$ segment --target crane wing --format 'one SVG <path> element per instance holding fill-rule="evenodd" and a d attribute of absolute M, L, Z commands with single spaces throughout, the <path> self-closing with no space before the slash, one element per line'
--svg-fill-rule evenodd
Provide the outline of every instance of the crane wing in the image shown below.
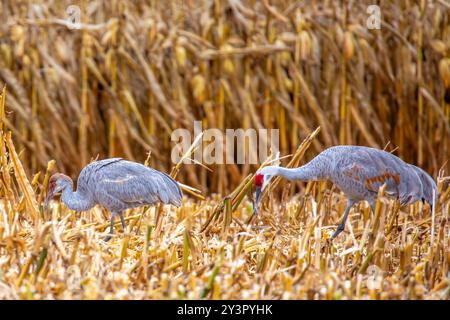
<path fill-rule="evenodd" d="M 351 161 L 347 161 L 347 163 L 341 170 L 345 177 L 352 180 L 352 184 L 357 185 L 369 192 L 376 194 L 382 185 L 386 184 L 386 191 L 389 195 L 396 196 L 399 194 L 399 186 L 401 178 L 401 170 L 398 164 L 387 156 L 387 157 L 383 154 L 377 153 L 373 154 L 362 149 L 357 152 L 352 153 Z"/>
<path fill-rule="evenodd" d="M 166 174 L 137 163 L 121 160 L 123 161 L 117 161 L 106 166 L 101 167 L 96 174 L 96 181 L 97 179 L 96 190 L 97 198 L 107 195 L 113 200 L 122 202 L 131 206 L 147 204 L 154 204 L 160 202 L 177 206 L 181 205 L 182 194 L 181 190 L 176 181 Z"/>
<path fill-rule="evenodd" d="M 387 152 L 369 148 L 359 148 L 358 152 L 352 153 L 352 157 L 360 168 L 359 177 L 368 191 L 377 192 L 382 185 L 386 183 L 386 191 L 388 194 L 398 196 L 401 206 L 421 199 L 422 189 L 422 183 L 417 173 L 409 165 L 399 158 Z M 346 168 L 348 173 L 356 168 L 352 167 Z"/>

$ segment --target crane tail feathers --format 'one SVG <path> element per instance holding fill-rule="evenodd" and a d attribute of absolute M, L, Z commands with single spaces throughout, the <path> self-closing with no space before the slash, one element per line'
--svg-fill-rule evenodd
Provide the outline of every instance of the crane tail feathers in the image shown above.
<path fill-rule="evenodd" d="M 158 188 L 158 195 L 161 201 L 165 204 L 171 204 L 177 207 L 180 207 L 183 194 L 177 182 L 171 177 L 165 173 L 160 172 L 161 183 L 162 182 Z"/>

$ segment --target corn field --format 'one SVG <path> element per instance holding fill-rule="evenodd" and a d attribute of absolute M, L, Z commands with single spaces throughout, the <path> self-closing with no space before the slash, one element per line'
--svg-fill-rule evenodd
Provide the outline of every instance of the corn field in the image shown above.
<path fill-rule="evenodd" d="M 106 1 L 5 1 L 0 1 L 0 161 L 1 165 L 0 210 L 0 299 L 450 299 L 450 183 L 450 4 L 445 0 L 342 1 L 232 0 Z M 253 217 L 253 174 L 261 165 L 216 164 L 208 165 L 173 163 L 171 133 L 178 128 L 193 130 L 194 121 L 201 121 L 204 129 L 279 129 L 281 166 L 298 167 L 329 146 L 344 144 L 364 145 L 387 150 L 429 172 L 438 183 L 438 207 L 433 211 L 421 201 L 403 208 L 380 188 L 375 214 L 364 201 L 352 210 L 345 231 L 330 244 L 329 240 L 346 208 L 346 197 L 329 182 L 290 183 L 277 178 L 264 196 L 261 214 Z M 54 200 L 46 212 L 41 208 L 51 173 L 62 172 L 75 179 L 82 168 L 96 158 L 120 157 L 140 162 L 170 174 L 186 186 L 182 207 L 161 206 L 130 209 L 124 213 L 128 228 L 124 231 L 117 220 L 115 237 L 107 244 L 101 240 L 107 231 L 111 214 L 100 206 L 78 214 Z M 378 5 L 381 14 L 380 29 L 368 28 L 369 6 Z M 73 25 L 69 17 L 79 17 L 79 23 Z"/>

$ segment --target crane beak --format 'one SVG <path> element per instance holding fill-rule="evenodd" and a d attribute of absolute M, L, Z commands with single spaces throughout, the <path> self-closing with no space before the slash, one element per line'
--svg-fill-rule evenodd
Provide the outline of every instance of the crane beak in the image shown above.
<path fill-rule="evenodd" d="M 46 197 L 43 205 L 43 209 L 44 213 L 46 211 L 51 198 L 53 197 L 53 193 L 51 192 L 49 192 Z"/>
<path fill-rule="evenodd" d="M 259 203 L 261 196 L 262 192 L 261 191 L 261 187 L 256 187 L 256 193 L 255 202 L 253 208 L 253 214 L 255 215 L 259 212 L 257 211 L 258 209 Z"/>
<path fill-rule="evenodd" d="M 43 204 L 43 211 L 45 212 L 47 209 L 49 203 L 49 199 L 47 196 Z"/>

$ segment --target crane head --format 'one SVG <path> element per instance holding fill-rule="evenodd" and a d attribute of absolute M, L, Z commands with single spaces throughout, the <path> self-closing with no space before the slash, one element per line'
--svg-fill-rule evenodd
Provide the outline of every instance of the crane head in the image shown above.
<path fill-rule="evenodd" d="M 265 167 L 256 173 L 254 178 L 254 182 L 256 189 L 255 203 L 253 208 L 253 212 L 256 216 L 260 199 L 263 191 L 269 183 L 274 174 L 270 171 L 273 168 Z"/>
<path fill-rule="evenodd" d="M 59 192 L 64 189 L 67 185 L 72 183 L 72 180 L 67 176 L 63 174 L 57 173 L 51 176 L 49 180 L 47 191 L 47 195 L 44 202 L 43 207 L 43 208 L 45 212 L 47 208 L 50 200 Z"/>

